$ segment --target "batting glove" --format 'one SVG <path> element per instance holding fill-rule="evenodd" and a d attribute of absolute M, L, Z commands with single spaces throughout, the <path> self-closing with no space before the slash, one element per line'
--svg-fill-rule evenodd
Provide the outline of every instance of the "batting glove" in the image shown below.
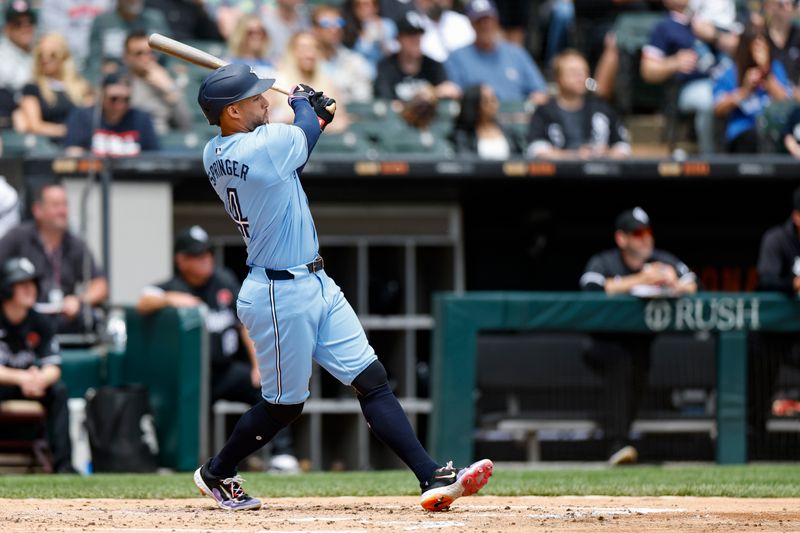
<path fill-rule="evenodd" d="M 297 84 L 292 90 L 288 98 L 288 102 L 291 107 L 295 101 L 302 100 L 309 101 L 310 103 L 312 97 L 317 94 L 315 90 L 308 85 L 304 84 Z"/>
<path fill-rule="evenodd" d="M 320 127 L 323 131 L 328 124 L 333 121 L 336 110 L 336 100 L 327 96 L 320 92 L 310 97 L 310 102 L 318 118 L 320 125 Z"/>

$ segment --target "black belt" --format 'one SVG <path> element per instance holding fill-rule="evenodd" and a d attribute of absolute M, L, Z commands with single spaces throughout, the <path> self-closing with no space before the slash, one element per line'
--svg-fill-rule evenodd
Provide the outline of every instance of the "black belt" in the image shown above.
<path fill-rule="evenodd" d="M 265 268 L 265 272 L 269 280 L 290 280 L 295 278 L 294 274 L 287 270 L 276 270 Z M 314 273 L 324 269 L 324 260 L 320 255 L 315 260 L 305 265 L 310 273 Z"/>

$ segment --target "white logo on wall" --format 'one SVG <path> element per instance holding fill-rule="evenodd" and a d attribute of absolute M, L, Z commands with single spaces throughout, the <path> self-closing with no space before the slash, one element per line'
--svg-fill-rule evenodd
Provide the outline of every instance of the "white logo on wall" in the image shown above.
<path fill-rule="evenodd" d="M 755 330 L 760 329 L 759 300 L 755 298 L 748 299 L 742 298 L 723 297 L 705 300 L 697 299 L 681 298 L 676 301 L 652 300 L 645 306 L 644 313 L 645 324 L 651 331 L 658 332 L 663 331 L 671 327 L 678 331 L 708 331 Z"/>

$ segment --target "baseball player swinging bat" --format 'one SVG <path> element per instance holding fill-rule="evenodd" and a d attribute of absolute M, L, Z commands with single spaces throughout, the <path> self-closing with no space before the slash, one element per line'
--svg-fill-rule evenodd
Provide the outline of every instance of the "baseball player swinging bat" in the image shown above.
<path fill-rule="evenodd" d="M 150 48 L 154 49 L 181 59 L 190 63 L 213 70 L 228 64 L 228 63 L 213 55 L 194 47 L 167 37 L 158 33 L 152 33 L 148 40 Z M 277 84 L 273 84 L 270 89 L 281 93 L 285 95 L 290 95 L 291 91 Z"/>

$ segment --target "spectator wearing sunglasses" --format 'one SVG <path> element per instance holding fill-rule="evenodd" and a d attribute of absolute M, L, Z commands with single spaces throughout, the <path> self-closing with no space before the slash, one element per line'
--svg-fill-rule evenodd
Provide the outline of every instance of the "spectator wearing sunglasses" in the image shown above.
<path fill-rule="evenodd" d="M 260 78 L 275 78 L 275 66 L 270 56 L 271 38 L 265 26 L 259 17 L 254 15 L 241 15 L 227 41 L 228 51 L 230 62 L 246 64 L 251 67 Z"/>
<path fill-rule="evenodd" d="M 347 101 L 368 102 L 372 100 L 372 81 L 374 77 L 374 70 L 364 57 L 342 45 L 343 29 L 346 23 L 337 7 L 325 5 L 320 5 L 312 13 L 313 32 L 318 39 L 321 57 L 321 67 L 324 74 L 335 83 L 335 87 L 327 89 L 337 99 L 341 98 Z"/>
<path fill-rule="evenodd" d="M 99 120 L 94 121 L 95 107 L 76 108 L 70 115 L 67 122 L 67 133 L 64 142 L 66 156 L 80 156 L 89 151 L 100 157 L 130 157 L 138 155 L 143 151 L 160 150 L 160 144 L 150 116 L 145 112 L 131 107 L 131 79 L 122 73 L 107 74 L 102 83 Z"/>
<path fill-rule="evenodd" d="M 607 295 L 630 294 L 644 296 L 693 294 L 698 288 L 696 276 L 687 266 L 671 253 L 654 248 L 654 239 L 649 216 L 640 206 L 620 213 L 616 220 L 614 238 L 617 247 L 591 256 L 579 283 L 583 291 L 604 291 Z M 602 409 L 599 418 L 609 445 L 609 464 L 616 465 L 637 462 L 638 452 L 629 440 L 629 431 L 642 398 L 650 364 L 650 347 L 654 336 L 637 334 L 599 334 L 593 336 L 593 344 L 584 357 L 589 367 L 604 379 Z"/>
<path fill-rule="evenodd" d="M 183 95 L 183 89 L 167 69 L 159 64 L 149 46 L 147 33 L 141 31 L 136 31 L 129 34 L 126 40 L 123 60 L 131 80 L 131 106 L 149 113 L 157 134 L 164 134 L 170 131 L 185 131 L 190 129 L 193 123 L 191 111 Z"/>
<path fill-rule="evenodd" d="M 36 17 L 29 4 L 24 1 L 13 1 L 8 4 L 5 14 L 5 23 L 0 41 L 0 102 L 0 129 L 12 127 L 12 115 L 17 107 L 20 96 L 20 92 L 25 84 L 29 82 L 32 70 Z"/>

